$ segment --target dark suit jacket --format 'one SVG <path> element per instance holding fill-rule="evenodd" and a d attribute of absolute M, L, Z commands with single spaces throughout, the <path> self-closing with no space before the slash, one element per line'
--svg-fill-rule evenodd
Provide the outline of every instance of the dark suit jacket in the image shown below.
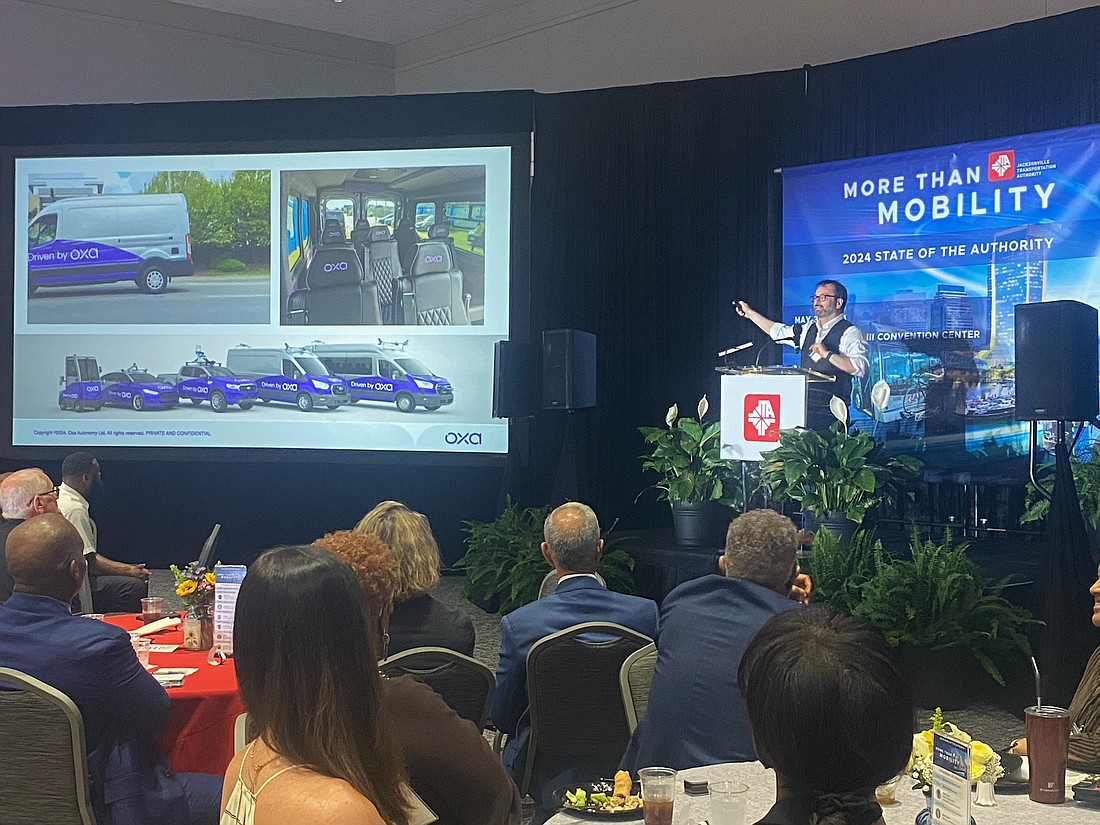
<path fill-rule="evenodd" d="M 501 623 L 501 652 L 491 713 L 491 719 L 498 728 L 511 735 L 502 755 L 506 766 L 517 780 L 522 776 L 529 729 L 527 714 L 526 657 L 534 643 L 546 636 L 578 624 L 588 622 L 609 622 L 621 625 L 652 638 L 657 630 L 658 608 L 653 600 L 611 592 L 589 575 L 564 580 L 552 595 L 527 605 L 503 617 Z"/>
<path fill-rule="evenodd" d="M 4 602 L 12 595 L 14 587 L 14 581 L 7 568 L 5 550 L 7 537 L 15 527 L 22 523 L 23 519 L 5 519 L 0 522 L 0 603 Z"/>
<path fill-rule="evenodd" d="M 413 648 L 429 646 L 443 647 L 473 657 L 475 638 L 474 625 L 469 615 L 440 601 L 429 594 L 423 594 L 395 604 L 388 630 L 390 637 L 388 656 Z"/>
<path fill-rule="evenodd" d="M 156 822 L 161 825 L 180 822 L 186 814 L 183 787 L 161 759 L 153 738 L 168 722 L 169 698 L 165 691 L 138 662 L 127 633 L 111 624 L 71 615 L 69 605 L 49 597 L 16 593 L 0 606 L 0 665 L 20 670 L 62 691 L 76 704 L 83 718 L 92 779 L 92 793 L 98 819 L 106 824 Z"/>
<path fill-rule="evenodd" d="M 774 615 L 798 607 L 798 603 L 753 582 L 716 575 L 708 575 L 681 584 L 668 594 L 662 605 L 657 643 L 658 659 L 650 691 L 646 714 L 636 729 L 621 768 L 634 771 L 644 766 L 659 765 L 678 769 L 727 762 L 755 761 L 756 757 L 744 702 L 737 685 L 737 673 L 744 650 L 760 628 Z"/>

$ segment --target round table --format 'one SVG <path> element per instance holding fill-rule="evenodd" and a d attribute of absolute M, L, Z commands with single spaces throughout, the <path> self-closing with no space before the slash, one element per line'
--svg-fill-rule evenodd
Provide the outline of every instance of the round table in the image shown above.
<path fill-rule="evenodd" d="M 1031 802 L 1026 793 L 1019 794 L 998 793 L 996 807 L 980 807 L 972 805 L 971 814 L 977 825 L 1067 825 L 1084 821 L 1095 821 L 1100 810 L 1072 801 L 1072 794 L 1067 791 L 1067 802 L 1058 806 Z M 764 816 L 775 802 L 775 773 L 758 762 L 748 763 L 730 763 L 682 770 L 678 778 L 697 782 L 731 780 L 745 784 L 749 787 L 745 825 L 752 825 Z M 898 786 L 896 803 L 883 808 L 886 825 L 913 825 L 917 814 L 925 807 L 925 799 L 919 790 L 911 790 L 911 784 L 904 780 Z M 679 781 L 673 815 L 673 825 L 702 825 L 710 816 L 708 795 L 690 796 L 683 793 L 683 784 Z M 596 821 L 563 811 L 548 820 L 546 825 L 575 825 L 579 822 Z M 636 822 L 644 818 L 639 815 Z"/>
<path fill-rule="evenodd" d="M 173 629 L 153 634 L 148 637 L 154 645 L 180 645 L 171 653 L 150 652 L 150 664 L 167 668 L 197 668 L 197 672 L 187 676 L 182 687 L 166 688 L 171 701 L 168 725 L 156 738 L 161 749 L 174 771 L 223 774 L 234 754 L 234 720 L 245 711 L 240 699 L 233 661 L 229 659 L 219 666 L 208 663 L 208 651 L 188 651 L 183 649 L 183 633 L 179 626 Z M 104 617 L 107 621 L 128 631 L 138 630 L 143 624 L 140 617 L 127 614 Z"/>

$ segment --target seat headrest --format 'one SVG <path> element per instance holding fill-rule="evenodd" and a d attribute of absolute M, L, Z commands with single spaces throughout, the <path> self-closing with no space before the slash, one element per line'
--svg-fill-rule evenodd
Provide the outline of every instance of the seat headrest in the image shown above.
<path fill-rule="evenodd" d="M 416 256 L 413 262 L 411 274 L 415 276 L 430 273 L 447 272 L 452 269 L 450 248 L 447 243 L 436 241 L 431 241 L 418 244 L 416 248 Z"/>
<path fill-rule="evenodd" d="M 368 227 L 352 229 L 351 238 L 351 242 L 356 245 L 363 245 L 369 242 L 371 229 Z"/>
<path fill-rule="evenodd" d="M 435 223 L 429 228 L 428 233 L 430 239 L 440 239 L 449 237 L 451 226 L 449 222 Z"/>
<path fill-rule="evenodd" d="M 370 242 L 385 241 L 389 241 L 391 237 L 388 227 L 382 225 L 378 226 L 372 227 L 370 231 Z"/>
<path fill-rule="evenodd" d="M 362 268 L 355 251 L 349 248 L 330 247 L 318 250 L 308 268 L 306 286 L 311 289 L 318 289 L 347 284 L 358 284 L 362 279 Z"/>
<path fill-rule="evenodd" d="M 323 236 L 323 243 L 329 244 L 336 243 L 347 243 L 345 231 L 343 226 L 338 224 L 326 224 Z"/>
<path fill-rule="evenodd" d="M 405 216 L 400 219 L 397 224 L 398 228 L 407 229 L 414 229 L 414 224 L 413 220 L 409 217 Z"/>
<path fill-rule="evenodd" d="M 355 223 L 354 229 L 366 229 L 371 228 L 368 219 L 364 218 L 359 218 Z"/>

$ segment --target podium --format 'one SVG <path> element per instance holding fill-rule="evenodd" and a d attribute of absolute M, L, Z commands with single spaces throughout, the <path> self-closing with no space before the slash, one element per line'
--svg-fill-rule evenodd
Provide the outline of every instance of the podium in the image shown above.
<path fill-rule="evenodd" d="M 805 425 L 808 388 L 809 383 L 835 383 L 835 376 L 801 367 L 764 366 L 760 367 L 715 368 L 721 375 L 720 456 L 726 459 L 760 461 L 762 451 L 773 449 L 779 439 L 779 431 Z"/>

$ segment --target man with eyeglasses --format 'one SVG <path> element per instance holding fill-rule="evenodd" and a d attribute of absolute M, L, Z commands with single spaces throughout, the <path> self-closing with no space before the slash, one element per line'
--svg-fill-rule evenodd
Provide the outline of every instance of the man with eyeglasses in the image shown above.
<path fill-rule="evenodd" d="M 89 500 L 93 501 L 102 495 L 103 485 L 99 461 L 90 453 L 81 451 L 71 454 L 64 459 L 62 466 L 62 482 L 58 498 L 58 506 L 61 513 L 76 528 L 84 543 L 84 552 L 88 561 L 89 579 L 95 612 L 141 612 L 141 601 L 148 593 L 147 583 L 151 572 L 142 564 L 131 564 L 114 561 L 99 553 L 96 523 L 91 519 Z"/>
<path fill-rule="evenodd" d="M 786 325 L 767 318 L 743 301 L 734 301 L 733 305 L 738 314 L 747 318 L 774 340 L 790 344 L 800 353 L 802 367 L 835 376 L 833 382 L 809 382 L 807 390 L 807 428 L 826 431 L 836 420 L 828 405 L 834 396 L 842 400 L 847 407 L 851 403 L 852 378 L 866 376 L 868 368 L 867 345 L 862 331 L 845 318 L 844 311 L 848 296 L 846 288 L 839 281 L 827 279 L 819 282 L 811 299 L 815 321 L 804 328 L 800 325 Z"/>
<path fill-rule="evenodd" d="M 4 602 L 13 594 L 14 582 L 8 570 L 4 552 L 8 537 L 14 528 L 28 519 L 42 514 L 59 512 L 57 501 L 58 489 L 42 469 L 30 468 L 8 474 L 0 485 L 0 509 L 4 519 L 0 526 L 0 602 Z"/>

